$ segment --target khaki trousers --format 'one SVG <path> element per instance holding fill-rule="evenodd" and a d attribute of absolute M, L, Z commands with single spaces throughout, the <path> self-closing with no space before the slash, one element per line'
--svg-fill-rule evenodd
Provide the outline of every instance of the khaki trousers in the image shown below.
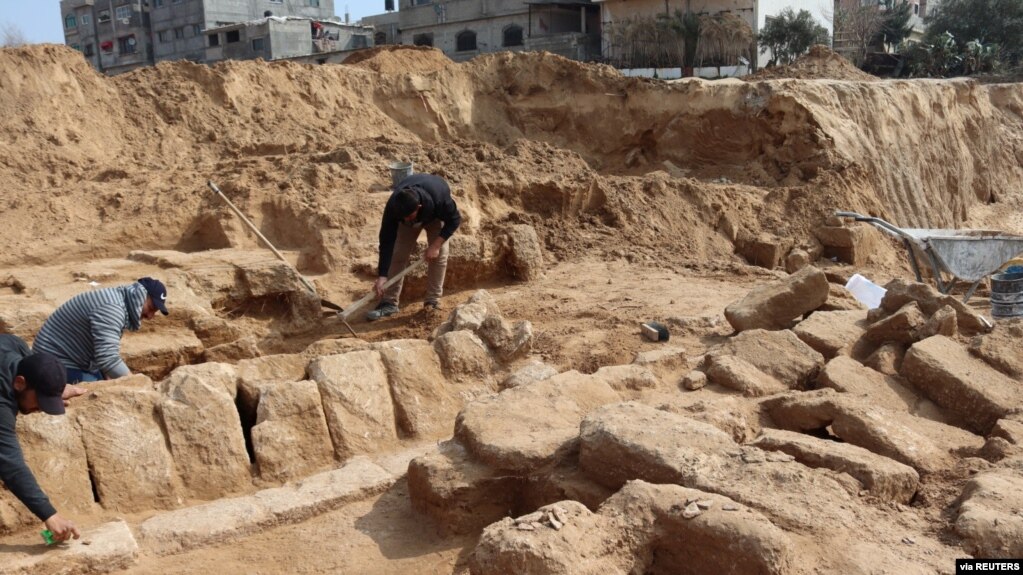
<path fill-rule="evenodd" d="M 414 227 L 403 223 L 399 224 L 397 236 L 388 273 L 388 278 L 392 277 L 409 265 L 409 258 L 422 231 L 426 230 L 428 246 L 438 236 L 443 226 L 443 221 L 435 220 L 420 227 Z M 439 257 L 428 263 L 427 278 L 427 288 L 425 302 L 438 302 L 442 295 L 449 250 L 449 244 L 445 241 L 441 248 Z M 386 290 L 382 301 L 398 304 L 403 284 L 404 277 Z"/>

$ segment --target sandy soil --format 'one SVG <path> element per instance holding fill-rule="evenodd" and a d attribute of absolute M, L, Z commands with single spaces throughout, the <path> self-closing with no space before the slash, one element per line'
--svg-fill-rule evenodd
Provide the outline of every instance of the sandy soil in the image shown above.
<path fill-rule="evenodd" d="M 337 66 L 306 67 L 287 63 L 228 62 L 211 68 L 181 61 L 110 78 L 99 76 L 72 50 L 49 46 L 0 50 L 0 178 L 8 205 L 0 215 L 0 275 L 5 301 L 61 301 L 64 287 L 91 261 L 124 261 L 132 251 L 174 250 L 186 254 L 226 248 L 255 251 L 260 244 L 204 185 L 211 178 L 330 300 L 343 305 L 364 295 L 374 277 L 377 219 L 387 196 L 387 163 L 399 158 L 450 180 L 465 220 L 453 243 L 444 310 L 464 302 L 480 287 L 491 291 L 507 319 L 533 322 L 535 356 L 561 369 L 591 373 L 604 366 L 631 362 L 636 353 L 658 347 L 639 337 L 640 321 L 661 320 L 693 359 L 732 334 L 722 310 L 754 287 L 785 273 L 750 265 L 737 251 L 754 238 L 820 253 L 814 231 L 837 209 L 861 210 L 907 227 L 986 227 L 1022 234 L 1023 92 L 1018 85 L 981 86 L 968 82 L 878 82 L 821 51 L 785 69 L 766 71 L 747 82 L 653 82 L 622 77 L 607 66 L 586 66 L 547 54 L 495 54 L 458 65 L 429 49 L 374 49 Z M 403 481 L 383 495 L 307 521 L 223 545 L 165 558 L 143 557 L 131 573 L 464 573 L 476 537 L 445 538 L 411 509 Z M 957 546 L 942 524 L 971 471 L 966 465 L 930 480 L 914 513 L 890 510 L 905 526 L 893 539 L 924 532 Z M 214 306 L 213 312 L 256 338 L 261 354 L 296 352 L 317 341 L 347 336 L 332 317 L 282 338 L 272 321 L 249 310 Z M 447 315 L 420 311 L 421 276 L 408 282 L 402 313 L 379 323 L 353 322 L 363 339 L 427 338 Z M 544 254 L 543 276 L 526 283 L 509 277 L 502 233 L 518 223 L 534 227 Z M 822 258 L 816 264 L 839 277 L 861 272 L 879 283 L 911 273 L 897 241 L 882 237 L 867 262 L 856 268 Z M 22 532 L 1 540 L 0 548 L 34 543 L 35 534 Z M 140 269 L 136 260 L 117 270 L 127 275 Z M 77 517 L 84 525 L 110 517 Z"/>

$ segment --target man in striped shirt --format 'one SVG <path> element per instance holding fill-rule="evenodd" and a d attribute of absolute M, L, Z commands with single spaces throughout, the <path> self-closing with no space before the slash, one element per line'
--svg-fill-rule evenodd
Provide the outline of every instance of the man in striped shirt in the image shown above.
<path fill-rule="evenodd" d="M 56 356 L 67 369 L 68 384 L 117 378 L 130 375 L 131 371 L 120 356 L 120 340 L 125 329 L 135 331 L 140 328 L 142 319 L 151 319 L 157 311 L 168 315 L 165 302 L 167 293 L 163 282 L 145 276 L 134 283 L 81 293 L 73 297 L 58 308 L 43 325 L 33 344 L 33 351 L 50 353 Z"/>

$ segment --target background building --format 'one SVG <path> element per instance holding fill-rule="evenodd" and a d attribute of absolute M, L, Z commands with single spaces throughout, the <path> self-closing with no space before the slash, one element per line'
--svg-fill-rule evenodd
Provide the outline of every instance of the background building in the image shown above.
<path fill-rule="evenodd" d="M 376 31 L 375 43 L 423 45 L 437 47 L 453 60 L 463 61 L 480 54 L 505 50 L 544 50 L 579 60 L 597 60 L 600 56 L 600 8 L 589 0 L 454 0 L 441 1 L 421 0 L 400 0 L 399 11 L 363 18 L 362 23 L 373 26 Z"/>
<path fill-rule="evenodd" d="M 60 5 L 64 23 L 65 43 L 81 51 L 96 68 L 108 74 L 115 74 L 160 61 L 185 59 L 197 62 L 210 62 L 228 58 L 263 58 L 269 60 L 324 54 L 372 46 L 372 29 L 342 23 L 334 15 L 334 0 L 61 0 Z"/>

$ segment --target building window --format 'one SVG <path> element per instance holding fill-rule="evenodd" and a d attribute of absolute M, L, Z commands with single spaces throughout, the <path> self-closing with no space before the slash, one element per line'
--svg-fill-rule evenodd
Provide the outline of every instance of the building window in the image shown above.
<path fill-rule="evenodd" d="M 162 7 L 164 4 L 164 0 L 153 0 L 153 4 L 154 8 Z"/>
<path fill-rule="evenodd" d="M 66 29 L 76 28 L 77 26 L 76 19 L 74 14 L 68 14 L 65 18 L 64 24 Z"/>
<path fill-rule="evenodd" d="M 105 53 L 111 53 L 113 50 L 113 41 L 103 41 L 100 45 L 101 50 Z"/>
<path fill-rule="evenodd" d="M 271 4 L 272 3 L 279 4 L 283 3 L 283 0 L 269 0 Z"/>
<path fill-rule="evenodd" d="M 130 35 L 118 38 L 118 51 L 122 54 L 134 54 L 136 51 L 136 40 L 134 35 Z"/>
<path fill-rule="evenodd" d="M 97 21 L 100 23 L 105 23 L 110 21 L 110 14 L 109 10 L 101 10 L 98 14 Z"/>
<path fill-rule="evenodd" d="M 477 49 L 477 34 L 473 31 L 466 30 L 456 35 L 456 51 L 472 51 Z"/>
<path fill-rule="evenodd" d="M 79 44 L 75 43 L 76 44 L 71 44 L 71 48 L 77 51 L 79 51 L 81 50 L 81 46 Z"/>
<path fill-rule="evenodd" d="M 202 26 L 197 24 L 193 24 L 192 27 L 193 36 L 197 37 L 202 35 Z"/>
<path fill-rule="evenodd" d="M 413 44 L 417 46 L 433 46 L 433 35 L 429 33 L 419 34 L 413 36 Z"/>
<path fill-rule="evenodd" d="M 263 52 L 265 44 L 264 38 L 260 37 L 261 38 L 253 38 L 251 41 L 252 50 L 255 52 Z"/>
<path fill-rule="evenodd" d="M 172 0 L 172 3 L 175 4 L 179 4 L 183 1 L 181 0 Z"/>
<path fill-rule="evenodd" d="M 208 35 L 208 45 L 211 47 L 220 46 L 220 38 L 218 33 Z"/>
<path fill-rule="evenodd" d="M 175 39 L 183 39 L 184 37 L 184 32 L 185 28 L 183 27 L 178 27 L 173 30 Z"/>
<path fill-rule="evenodd" d="M 168 32 L 167 30 L 162 30 L 158 32 L 157 33 L 158 41 L 161 43 L 165 43 L 169 41 L 169 37 Z"/>
<path fill-rule="evenodd" d="M 523 44 L 523 30 L 521 26 L 509 26 L 503 30 L 503 47 L 522 46 Z"/>
<path fill-rule="evenodd" d="M 226 32 L 226 43 L 236 43 L 240 41 L 240 34 L 239 30 L 233 30 Z"/>
<path fill-rule="evenodd" d="M 132 14 L 132 5 L 123 5 L 116 7 L 115 12 L 115 17 L 119 20 L 131 19 Z"/>
<path fill-rule="evenodd" d="M 320 0 L 308 0 L 308 5 L 312 7 L 319 7 L 320 5 Z"/>
<path fill-rule="evenodd" d="M 90 43 L 89 43 L 85 45 L 84 54 L 85 56 L 89 57 L 94 56 L 95 52 L 94 48 L 94 44 Z"/>
<path fill-rule="evenodd" d="M 91 24 L 91 16 L 87 13 L 83 13 L 78 16 L 79 25 L 84 26 Z"/>
<path fill-rule="evenodd" d="M 374 45 L 383 45 L 387 43 L 387 36 L 385 32 L 376 32 L 374 36 Z"/>

